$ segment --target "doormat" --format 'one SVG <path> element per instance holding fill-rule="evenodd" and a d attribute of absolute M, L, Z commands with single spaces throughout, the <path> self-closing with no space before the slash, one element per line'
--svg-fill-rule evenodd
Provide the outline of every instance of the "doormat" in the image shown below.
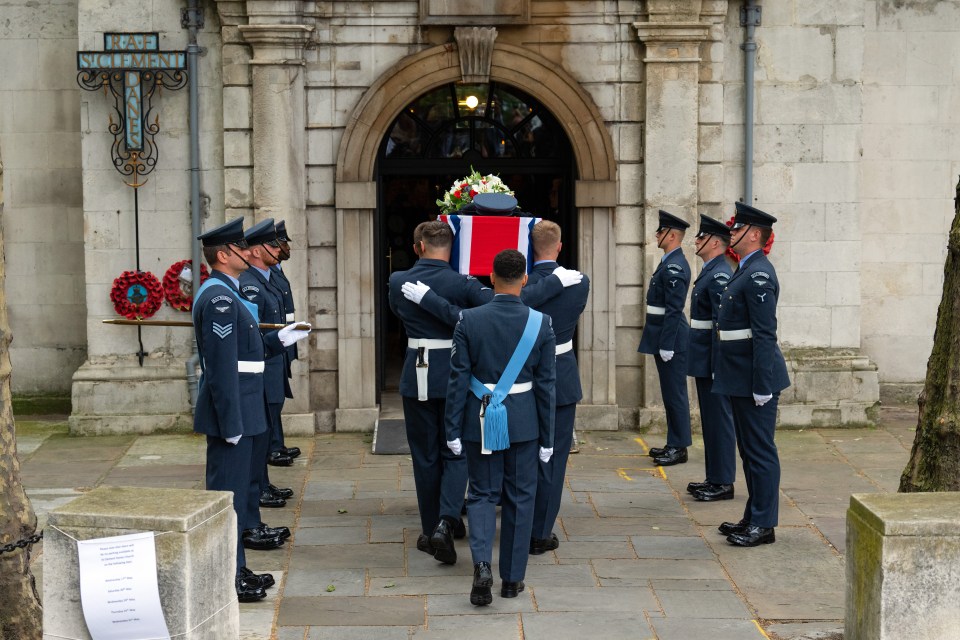
<path fill-rule="evenodd" d="M 377 421 L 374 433 L 372 451 L 375 454 L 409 454 L 410 452 L 405 429 L 405 424 L 403 419 L 381 419 Z"/>

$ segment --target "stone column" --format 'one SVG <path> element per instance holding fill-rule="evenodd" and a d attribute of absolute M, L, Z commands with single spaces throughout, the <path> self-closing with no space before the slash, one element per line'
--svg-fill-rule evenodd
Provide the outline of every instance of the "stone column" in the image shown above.
<path fill-rule="evenodd" d="M 662 208 L 688 220 L 694 227 L 698 201 L 700 44 L 709 39 L 710 25 L 699 23 L 701 0 L 650 0 L 650 22 L 634 23 L 639 39 L 645 44 L 645 57 L 644 188 L 644 209 L 645 271 L 649 274 L 661 254 L 651 239 L 652 230 L 657 227 L 657 211 Z M 651 366 L 645 369 L 644 406 L 648 407 L 660 401 L 655 369 Z M 641 408 L 641 424 L 649 420 Z"/>

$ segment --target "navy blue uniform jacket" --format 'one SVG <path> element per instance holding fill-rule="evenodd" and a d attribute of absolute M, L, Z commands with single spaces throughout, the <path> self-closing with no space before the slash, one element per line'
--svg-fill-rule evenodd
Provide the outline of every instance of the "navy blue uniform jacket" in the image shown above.
<path fill-rule="evenodd" d="M 731 396 L 750 397 L 754 394 L 769 395 L 789 387 L 790 383 L 783 356 L 777 343 L 777 327 L 776 310 L 779 293 L 779 286 L 774 268 L 762 251 L 758 251 L 732 276 L 724 291 L 718 315 L 718 331 L 751 329 L 753 339 L 720 341 L 714 368 L 713 392 Z"/>
<path fill-rule="evenodd" d="M 691 320 L 708 321 L 711 325 L 711 329 L 696 329 L 691 327 L 689 332 L 688 363 L 688 376 L 711 379 L 713 371 L 713 361 L 718 342 L 716 328 L 717 313 L 724 287 L 726 287 L 733 272 L 724 255 L 722 254 L 706 262 L 701 272 L 694 282 L 690 312 Z"/>
<path fill-rule="evenodd" d="M 194 431 L 223 439 L 240 435 L 251 436 L 266 432 L 267 426 L 266 403 L 263 373 L 238 373 L 238 361 L 263 362 L 266 355 L 282 353 L 283 347 L 275 331 L 262 336 L 255 319 L 240 300 L 240 293 L 226 275 L 213 269 L 211 277 L 221 280 L 227 286 L 210 286 L 195 302 L 195 335 L 204 367 L 194 417 Z"/>
<path fill-rule="evenodd" d="M 638 351 L 642 353 L 656 354 L 661 350 L 683 353 L 687 350 L 689 325 L 684 314 L 684 309 L 690 278 L 690 269 L 682 250 L 678 249 L 671 253 L 659 264 L 651 278 L 646 300 L 648 306 L 665 308 L 665 314 L 652 314 L 648 312 Z"/>
<path fill-rule="evenodd" d="M 481 442 L 479 415 L 481 402 L 470 389 L 471 374 L 482 383 L 497 384 L 522 335 L 528 319 L 529 309 L 517 296 L 497 295 L 490 303 L 473 309 L 464 310 L 454 332 L 445 416 L 446 437 L 449 442 L 457 438 L 471 442 Z M 556 341 L 549 316 L 544 314 L 536 341 L 514 383 L 533 382 L 533 389 L 527 392 L 508 395 L 504 401 L 507 413 L 510 443 L 538 440 L 541 447 L 553 447 L 555 402 L 556 360 Z"/>
<path fill-rule="evenodd" d="M 269 281 L 255 267 L 251 267 L 239 275 L 240 292 L 251 302 L 257 305 L 260 323 L 286 324 L 282 294 L 273 283 Z M 268 402 L 272 404 L 282 404 L 286 397 L 292 397 L 288 380 L 286 354 L 284 349 L 284 352 L 267 359 L 264 381 Z"/>
<path fill-rule="evenodd" d="M 289 281 L 279 265 L 270 267 L 271 273 L 271 283 L 281 292 L 285 315 L 285 323 L 292 323 L 295 319 L 295 309 L 291 287 Z M 291 377 L 292 373 L 290 367 L 290 362 L 298 359 L 298 353 L 297 342 L 286 348 L 287 354 L 287 378 Z M 292 398 L 292 394 L 286 397 Z"/>
<path fill-rule="evenodd" d="M 584 274 L 581 283 L 563 289 L 560 294 L 539 305 L 529 305 L 550 316 L 558 345 L 572 340 L 580 317 L 585 307 L 589 292 L 589 278 Z M 557 356 L 556 405 L 561 406 L 578 403 L 582 398 L 582 389 L 575 352 L 572 350 Z M 558 265 L 553 260 L 535 265 L 529 275 L 527 287 L 531 287 L 551 275 Z"/>

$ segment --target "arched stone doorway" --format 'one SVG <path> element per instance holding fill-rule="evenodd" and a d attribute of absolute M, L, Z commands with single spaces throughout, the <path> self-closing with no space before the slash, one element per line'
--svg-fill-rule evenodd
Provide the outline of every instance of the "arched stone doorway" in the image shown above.
<path fill-rule="evenodd" d="M 375 240 L 377 202 L 376 161 L 381 144 L 403 107 L 439 86 L 463 79 L 456 45 L 437 46 L 404 59 L 387 72 L 368 90 L 352 114 L 339 148 L 336 185 L 338 313 L 338 406 L 335 425 L 338 430 L 371 430 L 378 417 L 376 355 L 376 270 L 379 263 Z M 592 277 L 591 297 L 581 320 L 578 343 L 584 397 L 577 420 L 596 428 L 617 429 L 614 296 L 615 268 L 613 217 L 617 194 L 612 143 L 596 106 L 576 82 L 550 61 L 523 48 L 505 44 L 494 45 L 489 80 L 517 88 L 535 98 L 554 117 L 569 138 L 578 176 L 573 189 L 573 201 L 576 208 L 579 266 Z"/>

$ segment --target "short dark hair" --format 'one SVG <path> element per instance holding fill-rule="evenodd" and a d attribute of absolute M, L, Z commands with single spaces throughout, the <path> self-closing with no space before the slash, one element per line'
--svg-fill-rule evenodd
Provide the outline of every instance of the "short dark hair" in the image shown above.
<path fill-rule="evenodd" d="M 426 221 L 418 224 L 415 228 L 413 232 L 413 240 L 414 244 L 418 244 L 423 238 L 423 229 L 430 221 Z"/>
<path fill-rule="evenodd" d="M 769 227 L 757 227 L 760 232 L 761 247 L 765 246 L 767 242 L 768 242 L 773 230 Z"/>
<path fill-rule="evenodd" d="M 440 249 L 448 248 L 452 246 L 453 238 L 453 234 L 452 230 L 448 224 L 438 220 L 424 223 L 422 230 L 422 241 L 431 248 Z"/>
<path fill-rule="evenodd" d="M 514 249 L 504 249 L 495 256 L 493 263 L 493 271 L 497 278 L 504 280 L 507 283 L 514 283 L 520 280 L 526 273 L 527 261 L 523 254 Z"/>
<path fill-rule="evenodd" d="M 218 255 L 219 251 L 229 251 L 228 245 L 217 245 L 215 246 L 203 246 L 202 251 L 205 259 L 209 266 L 213 267 L 219 264 Z"/>

